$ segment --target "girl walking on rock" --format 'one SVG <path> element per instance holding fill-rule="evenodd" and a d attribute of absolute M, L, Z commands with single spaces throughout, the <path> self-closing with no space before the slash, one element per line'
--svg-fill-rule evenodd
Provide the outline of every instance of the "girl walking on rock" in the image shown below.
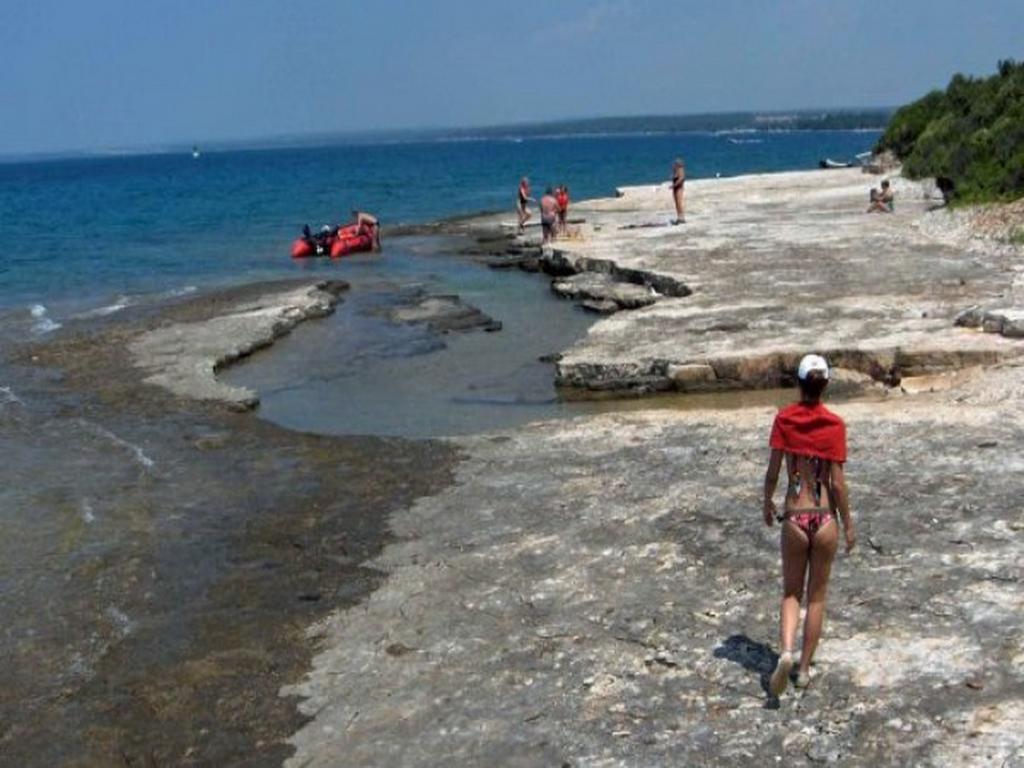
<path fill-rule="evenodd" d="M 774 421 L 770 439 L 771 452 L 764 484 L 764 523 L 768 526 L 781 521 L 781 548 L 783 579 L 780 628 L 780 655 L 769 685 L 770 693 L 776 697 L 786 690 L 794 663 L 794 652 L 801 602 L 806 589 L 808 599 L 802 644 L 795 682 L 796 687 L 804 687 L 810 682 L 810 665 L 821 635 L 828 581 L 839 538 L 838 522 L 842 522 L 847 553 L 854 549 L 855 537 L 843 467 L 846 457 L 846 431 L 844 421 L 822 404 L 821 397 L 829 381 L 829 368 L 822 356 L 808 355 L 801 360 L 798 371 L 799 401 L 779 411 Z M 788 483 L 783 512 L 780 516 L 773 499 L 783 461 L 786 467 Z"/>

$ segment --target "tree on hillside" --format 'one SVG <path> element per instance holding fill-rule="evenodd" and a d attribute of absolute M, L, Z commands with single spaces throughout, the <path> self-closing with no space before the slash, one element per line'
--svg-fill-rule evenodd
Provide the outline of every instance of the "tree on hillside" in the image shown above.
<path fill-rule="evenodd" d="M 876 147 L 877 151 L 890 150 L 903 160 L 905 173 L 912 178 L 944 176 L 954 180 L 960 201 L 973 202 L 1014 199 L 1024 195 L 1024 64 L 1009 59 L 998 62 L 997 74 L 987 78 L 974 78 L 955 74 L 945 91 L 935 91 L 897 111 Z"/>

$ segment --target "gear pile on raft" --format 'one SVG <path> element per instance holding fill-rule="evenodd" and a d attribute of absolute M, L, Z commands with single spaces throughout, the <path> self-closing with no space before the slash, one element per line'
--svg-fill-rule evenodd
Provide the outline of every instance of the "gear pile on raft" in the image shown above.
<path fill-rule="evenodd" d="M 379 220 L 374 216 L 365 212 L 353 211 L 353 221 L 345 225 L 324 225 L 319 232 L 313 233 L 308 224 L 303 226 L 302 235 L 293 242 L 291 250 L 291 257 L 297 259 L 320 256 L 339 258 L 357 253 L 376 251 L 381 249 Z"/>

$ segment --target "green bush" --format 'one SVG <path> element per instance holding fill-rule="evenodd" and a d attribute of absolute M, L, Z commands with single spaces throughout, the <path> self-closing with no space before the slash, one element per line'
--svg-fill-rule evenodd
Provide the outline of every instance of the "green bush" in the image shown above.
<path fill-rule="evenodd" d="M 1014 199 L 1024 195 L 1024 64 L 1006 60 L 999 62 L 997 74 L 987 78 L 972 78 L 960 74 L 954 75 L 945 91 L 935 91 L 896 111 L 876 147 L 876 151 L 892 150 L 903 162 L 905 175 L 912 178 L 944 176 L 952 179 L 956 185 L 957 199 L 962 202 L 982 202 Z"/>

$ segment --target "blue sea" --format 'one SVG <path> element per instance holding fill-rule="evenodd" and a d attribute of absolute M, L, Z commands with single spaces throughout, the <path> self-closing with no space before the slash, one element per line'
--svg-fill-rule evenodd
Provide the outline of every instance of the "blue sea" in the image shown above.
<path fill-rule="evenodd" d="M 303 225 L 343 221 L 353 207 L 376 212 L 385 224 L 423 223 L 458 214 L 511 208 L 520 175 L 530 175 L 535 189 L 558 182 L 570 185 L 574 199 L 611 195 L 617 186 L 665 180 L 673 157 L 684 156 L 690 178 L 812 168 L 824 157 L 847 159 L 871 147 L 879 134 L 868 131 L 822 131 L 707 134 L 575 136 L 366 144 L 208 152 L 195 159 L 189 153 L 96 157 L 0 164 L 0 310 L 28 313 L 41 333 L 82 312 L 110 312 L 135 301 L 237 282 L 314 273 L 345 277 L 347 261 L 296 263 L 289 258 L 289 245 Z"/>

